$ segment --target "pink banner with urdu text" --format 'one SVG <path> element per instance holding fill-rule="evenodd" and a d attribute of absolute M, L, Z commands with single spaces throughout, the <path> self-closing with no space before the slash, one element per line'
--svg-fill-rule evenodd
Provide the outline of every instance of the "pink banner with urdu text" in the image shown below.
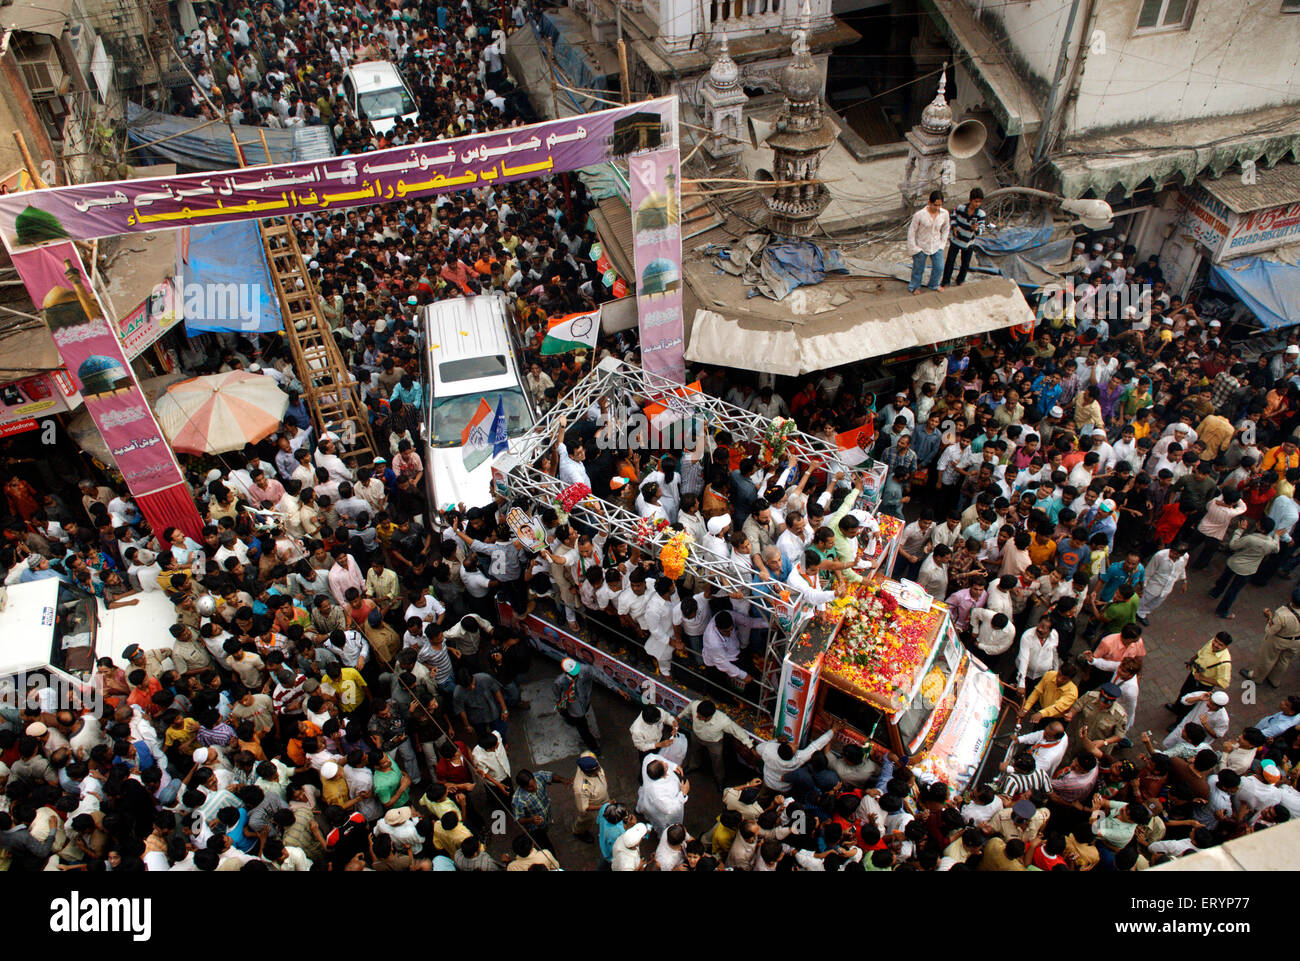
<path fill-rule="evenodd" d="M 645 370 L 679 383 L 685 382 L 683 304 L 679 182 L 680 154 L 675 147 L 629 156 L 629 170 L 636 294 L 642 365 Z"/>
<path fill-rule="evenodd" d="M 78 252 L 71 242 L 11 253 L 14 266 L 51 332 L 61 358 L 128 487 L 157 533 L 162 531 L 144 504 L 144 496 L 184 484 L 182 472 L 145 398 L 116 335 L 88 281 Z M 189 514 L 181 524 L 173 515 L 166 522 L 183 527 L 192 537 L 201 531 L 202 523 L 191 501 Z"/>

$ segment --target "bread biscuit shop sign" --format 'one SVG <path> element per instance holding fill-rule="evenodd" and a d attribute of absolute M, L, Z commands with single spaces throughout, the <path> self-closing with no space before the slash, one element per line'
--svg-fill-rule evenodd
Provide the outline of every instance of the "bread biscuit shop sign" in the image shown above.
<path fill-rule="evenodd" d="M 1223 252 L 1227 259 L 1258 251 L 1271 249 L 1300 240 L 1300 202 L 1234 215 Z"/>

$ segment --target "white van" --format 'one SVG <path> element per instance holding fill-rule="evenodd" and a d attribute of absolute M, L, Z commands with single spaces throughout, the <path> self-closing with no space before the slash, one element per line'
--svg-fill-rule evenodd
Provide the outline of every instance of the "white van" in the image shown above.
<path fill-rule="evenodd" d="M 440 301 L 422 308 L 426 353 L 426 483 L 435 509 L 463 502 L 468 506 L 483 506 L 491 500 L 491 456 L 469 473 L 464 469 L 461 435 L 484 399 L 495 413 L 499 398 L 503 403 L 508 435 L 513 439 L 531 428 L 534 421 L 534 402 L 523 379 L 522 362 L 507 301 L 500 293 Z"/>
<path fill-rule="evenodd" d="M 371 61 L 352 65 L 343 74 L 342 83 L 346 100 L 358 118 L 368 119 L 376 134 L 383 134 L 391 130 L 399 117 L 409 121 L 418 120 L 419 112 L 417 104 L 396 66 L 389 61 Z"/>
<path fill-rule="evenodd" d="M 135 604 L 108 610 L 93 595 L 52 578 L 0 587 L 0 692 L 8 706 L 17 678 L 42 675 L 54 687 L 65 685 L 82 691 L 100 657 L 110 657 L 120 667 L 128 666 L 120 653 L 133 642 L 147 649 L 160 648 L 170 649 L 175 642 L 168 629 L 176 620 L 175 607 L 162 591 L 134 594 Z"/>

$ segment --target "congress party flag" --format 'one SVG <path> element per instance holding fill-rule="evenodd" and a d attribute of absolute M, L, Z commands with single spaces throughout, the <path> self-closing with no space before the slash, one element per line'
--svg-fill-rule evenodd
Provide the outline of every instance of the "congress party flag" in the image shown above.
<path fill-rule="evenodd" d="M 498 403 L 492 420 L 490 432 L 490 441 L 492 445 L 492 453 L 494 457 L 506 451 L 508 447 L 508 437 L 507 424 L 502 395 L 498 395 Z"/>
<path fill-rule="evenodd" d="M 596 345 L 600 327 L 600 311 L 569 314 L 552 321 L 541 345 L 541 355 L 554 355 L 578 350 L 593 349 Z"/>
<path fill-rule="evenodd" d="M 488 458 L 492 450 L 492 429 L 493 409 L 485 399 L 481 399 L 475 414 L 461 433 L 463 465 L 467 472 L 472 472 Z"/>
<path fill-rule="evenodd" d="M 874 424 L 870 421 L 865 426 L 841 433 L 837 435 L 837 445 L 840 451 L 839 462 L 848 467 L 856 467 L 868 461 L 869 457 L 868 446 L 874 434 Z"/>

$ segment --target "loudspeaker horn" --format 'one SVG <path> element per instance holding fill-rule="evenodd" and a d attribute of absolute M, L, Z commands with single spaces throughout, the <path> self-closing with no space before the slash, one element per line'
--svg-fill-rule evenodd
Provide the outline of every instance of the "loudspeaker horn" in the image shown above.
<path fill-rule="evenodd" d="M 746 125 L 752 149 L 759 149 L 763 146 L 767 138 L 777 129 L 777 123 L 746 117 Z"/>
<path fill-rule="evenodd" d="M 979 120 L 969 119 L 958 124 L 953 128 L 948 137 L 948 151 L 951 156 L 957 159 L 964 159 L 976 155 L 983 147 L 987 139 L 987 130 Z"/>

